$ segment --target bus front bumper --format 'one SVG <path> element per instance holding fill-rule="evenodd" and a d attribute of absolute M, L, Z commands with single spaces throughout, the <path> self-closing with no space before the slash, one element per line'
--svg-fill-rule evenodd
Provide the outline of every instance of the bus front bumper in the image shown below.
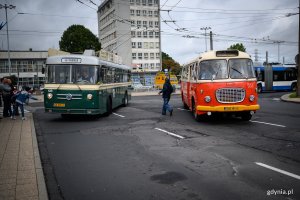
<path fill-rule="evenodd" d="M 222 106 L 197 106 L 197 111 L 208 112 L 231 112 L 248 111 L 255 111 L 260 109 L 260 107 L 257 103 L 256 105 L 232 105 Z"/>

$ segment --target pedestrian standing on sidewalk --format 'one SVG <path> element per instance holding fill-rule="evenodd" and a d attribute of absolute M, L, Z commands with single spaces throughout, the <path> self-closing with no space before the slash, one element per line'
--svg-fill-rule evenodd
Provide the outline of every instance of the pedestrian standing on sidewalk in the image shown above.
<path fill-rule="evenodd" d="M 11 101 L 12 94 L 12 90 L 9 91 L 5 90 L 4 90 L 2 94 L 3 96 L 3 104 L 4 102 L 3 111 L 3 117 L 10 117 L 12 116 Z M 10 87 L 11 89 L 11 80 L 7 78 L 4 78 L 2 83 L 7 87 Z"/>
<path fill-rule="evenodd" d="M 1 81 L 0 86 L 0 93 L 2 94 L 4 92 L 8 92 L 12 89 L 6 84 L 3 84 Z M 1 117 L 0 117 L 1 120 L 3 118 Z"/>
<path fill-rule="evenodd" d="M 16 101 L 16 105 L 15 105 L 12 117 L 12 119 L 16 119 L 15 117 L 18 107 L 20 107 L 22 118 L 22 120 L 25 120 L 24 111 L 24 105 L 28 99 L 31 99 L 38 100 L 38 99 L 32 96 L 29 92 L 31 89 L 30 87 L 25 87 L 25 90 L 23 90 L 19 92 L 16 95 L 15 93 Z"/>
<path fill-rule="evenodd" d="M 173 88 L 171 84 L 169 79 L 167 78 L 166 77 L 165 82 L 163 86 L 163 89 L 159 92 L 159 96 L 162 92 L 163 104 L 162 111 L 162 115 L 166 115 L 166 111 L 169 111 L 170 112 L 170 116 L 172 116 L 173 110 L 172 106 L 169 103 L 171 95 L 173 92 Z"/>

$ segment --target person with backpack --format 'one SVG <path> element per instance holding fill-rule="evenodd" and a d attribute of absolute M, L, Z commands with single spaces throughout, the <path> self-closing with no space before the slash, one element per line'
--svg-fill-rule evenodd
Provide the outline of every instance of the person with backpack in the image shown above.
<path fill-rule="evenodd" d="M 25 90 L 23 90 L 13 95 L 15 96 L 12 96 L 16 99 L 15 102 L 15 104 L 13 114 L 11 118 L 14 119 L 16 119 L 15 116 L 17 112 L 18 108 L 19 107 L 20 107 L 22 118 L 22 120 L 25 120 L 24 111 L 24 105 L 28 99 L 31 99 L 38 100 L 38 99 L 32 96 L 31 95 L 29 92 L 31 89 L 30 87 L 25 87 Z"/>
<path fill-rule="evenodd" d="M 171 95 L 173 92 L 173 87 L 170 82 L 170 80 L 171 79 L 167 78 L 166 77 L 165 82 L 162 89 L 159 93 L 159 96 L 162 92 L 163 104 L 162 111 L 162 115 L 166 115 L 166 112 L 169 111 L 171 117 L 173 113 L 173 109 L 172 107 L 169 103 L 171 96 Z"/>

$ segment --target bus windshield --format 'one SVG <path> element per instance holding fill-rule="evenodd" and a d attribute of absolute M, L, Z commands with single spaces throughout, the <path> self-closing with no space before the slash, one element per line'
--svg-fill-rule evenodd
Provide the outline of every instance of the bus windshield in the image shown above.
<path fill-rule="evenodd" d="M 255 74 L 252 62 L 250 59 L 229 59 L 229 64 L 228 62 L 229 68 L 229 70 L 230 78 L 234 79 L 249 78 L 255 78 Z"/>
<path fill-rule="evenodd" d="M 67 83 L 88 84 L 95 84 L 97 81 L 97 67 L 95 66 L 72 65 L 48 65 L 48 83 L 67 84 Z"/>
<path fill-rule="evenodd" d="M 202 80 L 208 80 L 221 79 L 225 79 L 228 77 L 227 62 L 226 60 L 205 60 L 200 63 L 199 79 Z"/>

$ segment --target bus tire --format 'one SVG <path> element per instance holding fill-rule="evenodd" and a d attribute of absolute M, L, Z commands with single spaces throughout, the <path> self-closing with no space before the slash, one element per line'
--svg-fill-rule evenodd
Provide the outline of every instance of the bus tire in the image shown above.
<path fill-rule="evenodd" d="M 200 115 L 197 114 L 196 108 L 194 100 L 192 100 L 192 112 L 193 116 L 196 121 L 200 121 L 201 118 Z"/>
<path fill-rule="evenodd" d="M 257 93 L 261 93 L 262 91 L 262 86 L 263 85 L 259 84 L 257 86 Z"/>
<path fill-rule="evenodd" d="M 105 116 L 109 116 L 112 112 L 112 101 L 110 97 L 108 97 L 107 100 L 106 107 L 106 111 Z"/>
<path fill-rule="evenodd" d="M 243 121 L 247 121 L 251 120 L 252 116 L 250 113 L 251 112 L 243 112 L 241 115 L 241 117 Z"/>
<path fill-rule="evenodd" d="M 297 89 L 297 84 L 295 83 L 294 82 L 291 86 L 291 89 L 294 93 Z"/>
<path fill-rule="evenodd" d="M 123 102 L 122 106 L 125 107 L 127 106 L 129 101 L 128 100 L 128 95 L 126 91 L 123 99 L 123 101 L 122 99 Z"/>

